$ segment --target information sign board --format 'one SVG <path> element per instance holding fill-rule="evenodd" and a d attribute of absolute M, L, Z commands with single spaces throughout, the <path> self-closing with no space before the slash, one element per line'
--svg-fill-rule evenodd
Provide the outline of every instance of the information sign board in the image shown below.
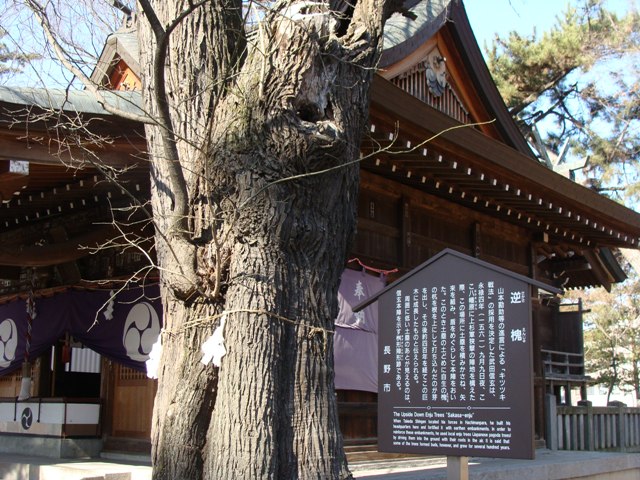
<path fill-rule="evenodd" d="M 555 293 L 559 290 L 451 250 L 446 250 L 379 293 L 378 443 L 380 451 L 463 456 L 481 456 L 511 458 L 534 458 L 531 303 L 531 283 Z"/>

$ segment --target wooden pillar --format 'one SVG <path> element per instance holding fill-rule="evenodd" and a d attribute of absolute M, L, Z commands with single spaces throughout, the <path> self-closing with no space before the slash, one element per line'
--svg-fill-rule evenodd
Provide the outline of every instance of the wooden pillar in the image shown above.
<path fill-rule="evenodd" d="M 113 419 L 114 387 L 114 366 L 113 362 L 105 357 L 101 356 L 101 382 L 100 386 L 101 416 L 100 415 L 101 423 L 101 434 L 104 436 L 110 435 L 112 431 Z"/>
<path fill-rule="evenodd" d="M 409 266 L 410 262 L 410 252 L 412 240 L 411 238 L 410 217 L 410 199 L 406 196 L 401 197 L 401 226 L 400 230 L 401 234 L 400 245 L 400 259 L 403 267 Z"/>
<path fill-rule="evenodd" d="M 472 251 L 475 258 L 480 258 L 482 254 L 482 242 L 481 225 L 479 222 L 475 222 L 472 227 Z"/>
<path fill-rule="evenodd" d="M 468 465 L 468 457 L 448 456 L 447 459 L 447 480 L 469 480 Z"/>
<path fill-rule="evenodd" d="M 551 450 L 558 450 L 558 439 L 557 416 L 557 412 L 556 399 L 555 395 L 547 394 L 545 398 L 545 405 L 546 419 L 545 417 L 546 442 L 547 448 Z"/>

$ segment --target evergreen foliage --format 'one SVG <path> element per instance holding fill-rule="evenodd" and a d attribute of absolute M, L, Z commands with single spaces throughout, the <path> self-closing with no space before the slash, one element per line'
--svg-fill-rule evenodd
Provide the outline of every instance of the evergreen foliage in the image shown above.
<path fill-rule="evenodd" d="M 489 67 L 508 107 L 526 133 L 537 125 L 542 125 L 543 143 L 552 154 L 560 154 L 564 147 L 568 147 L 568 159 L 588 160 L 585 182 L 592 188 L 612 195 L 619 200 L 637 201 L 638 175 L 635 166 L 639 157 L 640 144 L 638 114 L 640 107 L 640 71 L 637 66 L 640 55 L 640 17 L 635 10 L 620 16 L 608 9 L 602 0 L 584 0 L 580 7 L 568 7 L 551 30 L 540 35 L 534 30 L 531 35 L 521 35 L 513 31 L 505 38 L 495 38 L 487 53 Z"/>
<path fill-rule="evenodd" d="M 0 79 L 14 73 L 18 73 L 29 62 L 38 58 L 38 55 L 32 54 L 23 54 L 9 47 L 7 43 L 3 41 L 7 34 L 6 30 L 0 26 Z"/>
<path fill-rule="evenodd" d="M 615 386 L 622 391 L 634 391 L 636 399 L 640 399 L 640 298 L 637 293 L 640 288 L 640 279 L 636 277 L 632 280 L 614 287 L 611 293 L 599 289 L 589 292 L 589 302 L 590 312 L 585 315 L 585 358 L 587 370 L 597 383 L 605 385 L 610 395 Z"/>

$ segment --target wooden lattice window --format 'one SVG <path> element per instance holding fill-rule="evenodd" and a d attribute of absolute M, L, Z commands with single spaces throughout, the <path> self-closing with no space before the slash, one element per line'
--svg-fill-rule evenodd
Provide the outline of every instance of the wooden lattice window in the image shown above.
<path fill-rule="evenodd" d="M 464 124 L 471 123 L 470 114 L 447 79 L 446 60 L 440 53 L 438 48 L 434 48 L 424 60 L 391 80 L 395 85 L 424 102 Z"/>
<path fill-rule="evenodd" d="M 22 377 L 22 373 L 20 369 L 10 374 L 6 375 L 0 377 L 0 397 L 14 397 L 18 395 L 20 388 Z"/>
<path fill-rule="evenodd" d="M 119 371 L 119 380 L 138 380 L 147 379 L 147 376 L 145 372 L 138 371 L 125 366 L 121 365 Z"/>

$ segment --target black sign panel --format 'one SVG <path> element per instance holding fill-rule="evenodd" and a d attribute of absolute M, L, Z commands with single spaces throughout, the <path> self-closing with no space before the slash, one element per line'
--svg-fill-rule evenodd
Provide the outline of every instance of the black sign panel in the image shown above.
<path fill-rule="evenodd" d="M 456 252 L 448 251 L 426 263 L 386 289 L 379 299 L 379 388 L 378 441 L 380 451 L 441 455 L 533 458 L 532 345 L 530 286 L 528 279 Z"/>

